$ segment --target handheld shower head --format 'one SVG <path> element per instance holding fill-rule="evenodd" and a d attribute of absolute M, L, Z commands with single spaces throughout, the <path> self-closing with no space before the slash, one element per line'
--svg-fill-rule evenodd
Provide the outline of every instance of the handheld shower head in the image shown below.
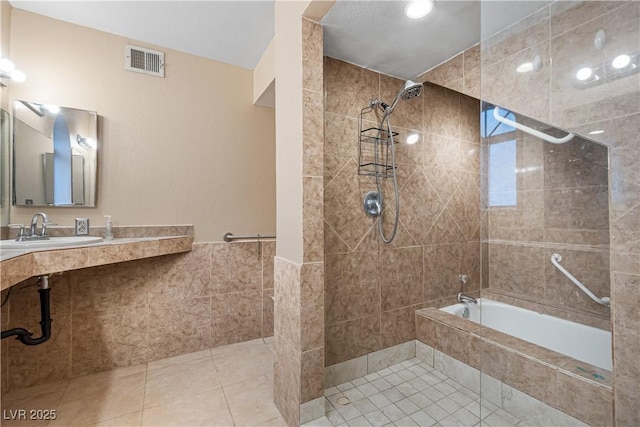
<path fill-rule="evenodd" d="M 405 100 L 409 100 L 420 96 L 422 92 L 423 87 L 423 83 L 416 83 L 411 80 L 407 80 L 404 85 L 404 86 L 397 94 L 394 100 L 389 109 L 388 114 L 392 114 L 391 113 L 399 101 L 400 99 Z"/>
<path fill-rule="evenodd" d="M 400 92 L 400 95 L 403 100 L 407 100 L 415 98 L 421 95 L 423 87 L 423 83 L 416 83 L 410 80 L 407 80 L 404 87 Z"/>

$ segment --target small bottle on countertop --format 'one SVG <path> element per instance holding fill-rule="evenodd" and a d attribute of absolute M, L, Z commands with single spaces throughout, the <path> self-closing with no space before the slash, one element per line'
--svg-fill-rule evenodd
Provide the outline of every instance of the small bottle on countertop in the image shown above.
<path fill-rule="evenodd" d="M 112 240 L 113 238 L 113 226 L 112 222 L 111 215 L 103 215 L 106 219 L 106 224 L 104 240 Z"/>

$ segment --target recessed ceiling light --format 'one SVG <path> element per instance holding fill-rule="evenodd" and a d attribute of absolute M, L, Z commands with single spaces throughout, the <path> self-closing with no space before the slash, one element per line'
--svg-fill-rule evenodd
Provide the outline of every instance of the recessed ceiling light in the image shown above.
<path fill-rule="evenodd" d="M 579 69 L 576 74 L 576 78 L 581 81 L 584 81 L 590 78 L 592 74 L 592 69 L 587 67 L 586 67 Z"/>
<path fill-rule="evenodd" d="M 605 132 L 604 130 L 596 130 L 589 132 L 590 135 L 594 135 L 601 134 Z"/>
<path fill-rule="evenodd" d="M 621 69 L 626 67 L 630 63 L 631 59 L 629 55 L 628 55 L 622 54 L 624 55 L 620 55 L 613 59 L 612 64 L 613 67 L 617 69 Z"/>
<path fill-rule="evenodd" d="M 419 19 L 427 15 L 432 11 L 434 4 L 434 0 L 411 0 L 406 6 L 404 10 L 405 15 L 412 19 Z"/>

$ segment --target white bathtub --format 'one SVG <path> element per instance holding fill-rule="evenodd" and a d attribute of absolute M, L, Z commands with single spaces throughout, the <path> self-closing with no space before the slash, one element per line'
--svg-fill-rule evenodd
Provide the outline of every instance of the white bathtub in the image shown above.
<path fill-rule="evenodd" d="M 610 371 L 612 367 L 611 352 L 611 333 L 600 329 L 573 322 L 484 298 L 480 298 L 477 305 L 468 304 L 470 311 L 469 320 L 557 352 Z M 466 304 L 456 304 L 440 309 L 446 312 L 462 317 Z"/>

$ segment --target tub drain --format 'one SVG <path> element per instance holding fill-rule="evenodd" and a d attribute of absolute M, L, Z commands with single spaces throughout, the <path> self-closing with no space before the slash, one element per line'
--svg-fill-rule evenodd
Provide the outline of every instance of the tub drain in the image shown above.
<path fill-rule="evenodd" d="M 348 397 L 344 396 L 341 396 L 336 399 L 336 403 L 340 405 L 346 405 L 350 404 L 350 400 Z"/>

